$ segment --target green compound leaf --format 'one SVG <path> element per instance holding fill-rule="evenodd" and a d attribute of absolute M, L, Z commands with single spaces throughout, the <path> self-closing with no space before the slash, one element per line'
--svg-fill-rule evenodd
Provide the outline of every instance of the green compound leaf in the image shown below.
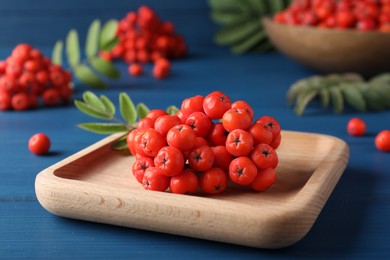
<path fill-rule="evenodd" d="M 114 117 L 110 114 L 100 111 L 96 110 L 95 108 L 88 104 L 78 100 L 75 100 L 74 103 L 77 108 L 82 112 L 85 114 L 95 118 L 109 120 L 113 118 Z"/>
<path fill-rule="evenodd" d="M 260 15 L 265 14 L 267 11 L 265 6 L 265 2 L 262 0 L 246 0 L 247 3 L 251 8 L 254 12 Z"/>
<path fill-rule="evenodd" d="M 58 65 L 62 66 L 62 59 L 63 45 L 63 41 L 59 40 L 55 43 L 52 53 L 52 63 Z"/>
<path fill-rule="evenodd" d="M 263 30 L 259 30 L 259 31 L 255 33 L 250 37 L 240 42 L 233 45 L 231 49 L 233 53 L 243 53 L 254 47 L 256 44 L 265 39 L 266 39 L 266 32 Z"/>
<path fill-rule="evenodd" d="M 73 29 L 69 31 L 69 32 L 66 39 L 66 52 L 68 61 L 72 68 L 73 67 L 74 67 L 80 63 L 80 50 L 79 43 L 78 34 L 76 30 Z"/>
<path fill-rule="evenodd" d="M 104 75 L 105 76 L 111 79 L 119 79 L 120 77 L 120 71 L 111 63 L 99 57 L 94 57 L 90 59 L 90 63 L 93 68 Z"/>
<path fill-rule="evenodd" d="M 334 88 L 330 88 L 329 93 L 330 91 L 331 102 L 333 106 L 333 111 L 336 113 L 340 113 L 343 111 L 344 107 L 344 101 L 343 97 L 342 92 L 339 87 L 332 87 Z"/>
<path fill-rule="evenodd" d="M 271 0 L 267 1 L 267 2 L 270 8 L 271 13 L 273 14 L 280 11 L 284 9 L 286 5 L 284 2 L 284 0 Z"/>
<path fill-rule="evenodd" d="M 100 46 L 100 49 L 104 51 L 111 51 L 119 42 L 120 41 L 119 38 L 116 38 L 106 43 L 102 46 Z"/>
<path fill-rule="evenodd" d="M 126 93 L 122 92 L 119 96 L 120 112 L 122 116 L 129 124 L 133 124 L 136 120 L 137 116 L 137 111 L 132 100 L 131 99 Z"/>
<path fill-rule="evenodd" d="M 88 30 L 87 36 L 86 37 L 86 41 L 85 50 L 87 57 L 89 57 L 90 58 L 95 56 L 98 50 L 99 39 L 100 33 L 100 29 L 101 25 L 100 21 L 96 19 L 91 24 Z"/>
<path fill-rule="evenodd" d="M 115 105 L 113 103 L 107 96 L 103 95 L 101 95 L 100 98 L 101 102 L 104 104 L 105 108 L 105 109 L 109 114 L 114 115 L 116 111 Z"/>
<path fill-rule="evenodd" d="M 114 123 L 83 123 L 78 125 L 78 127 L 88 131 L 100 134 L 111 134 L 128 131 L 128 129 L 126 126 L 126 125 Z"/>
<path fill-rule="evenodd" d="M 306 91 L 299 94 L 297 101 L 297 105 L 295 109 L 295 111 L 296 115 L 301 116 L 303 113 L 306 107 L 309 103 L 310 101 L 314 99 L 314 97 L 318 94 L 317 90 L 313 89 Z"/>
<path fill-rule="evenodd" d="M 343 83 L 339 85 L 339 86 L 345 98 L 346 103 L 357 110 L 361 112 L 365 112 L 366 110 L 366 103 L 363 96 L 356 86 L 356 84 L 350 83 Z"/>
<path fill-rule="evenodd" d="M 112 144 L 111 148 L 114 150 L 120 151 L 122 150 L 126 150 L 128 149 L 127 142 L 127 135 L 124 136 L 120 138 Z"/>
<path fill-rule="evenodd" d="M 173 106 L 169 106 L 166 110 L 166 112 L 170 115 L 176 115 L 179 111 L 179 110 L 176 106 L 172 105 Z"/>
<path fill-rule="evenodd" d="M 83 98 L 84 102 L 88 104 L 94 108 L 95 109 L 99 111 L 106 112 L 106 108 L 104 104 L 95 94 L 90 91 L 87 91 L 83 93 Z"/>
<path fill-rule="evenodd" d="M 227 12 L 232 13 L 237 12 L 235 13 L 244 12 L 250 12 L 250 8 L 244 1 L 230 0 L 209 0 L 208 2 L 211 9 L 221 12 Z"/>
<path fill-rule="evenodd" d="M 240 13 L 227 13 L 216 11 L 212 11 L 210 15 L 212 20 L 217 23 L 224 26 L 231 26 L 244 23 L 252 19 L 252 17 L 247 16 L 243 15 Z"/>
<path fill-rule="evenodd" d="M 106 88 L 108 86 L 97 76 L 96 76 L 90 68 L 83 64 L 79 64 L 79 65 L 73 68 L 76 76 L 82 83 L 93 88 L 102 89 L 102 88 Z"/>
<path fill-rule="evenodd" d="M 324 88 L 319 91 L 319 95 L 322 107 L 326 108 L 327 107 L 329 106 L 330 100 L 330 95 L 329 90 L 328 88 Z"/>
<path fill-rule="evenodd" d="M 233 26 L 225 27 L 219 30 L 216 35 L 215 37 L 215 41 L 217 44 L 224 45 L 229 45 L 244 40 L 258 31 L 261 30 L 261 26 L 259 22 L 255 20 L 251 20 L 243 24 Z"/>
<path fill-rule="evenodd" d="M 144 103 L 139 103 L 138 102 L 137 107 L 138 116 L 140 120 L 146 117 L 150 110 L 149 109 Z"/>
<path fill-rule="evenodd" d="M 101 31 L 99 45 L 101 49 L 107 48 L 105 46 L 109 45 L 116 37 L 117 30 L 118 26 L 118 24 L 117 20 L 111 19 L 105 23 Z"/>

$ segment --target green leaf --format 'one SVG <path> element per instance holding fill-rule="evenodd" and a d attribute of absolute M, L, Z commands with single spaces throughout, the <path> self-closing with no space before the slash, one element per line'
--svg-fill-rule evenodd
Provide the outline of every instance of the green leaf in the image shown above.
<path fill-rule="evenodd" d="M 109 120 L 113 118 L 113 116 L 109 114 L 104 112 L 98 111 L 93 107 L 90 105 L 78 100 L 75 100 L 74 103 L 77 108 L 82 112 L 85 114 L 95 118 Z"/>
<path fill-rule="evenodd" d="M 62 66 L 62 59 L 63 45 L 63 41 L 59 40 L 55 43 L 52 53 L 52 63 L 58 65 Z"/>
<path fill-rule="evenodd" d="M 116 38 L 108 42 L 101 46 L 100 47 L 101 50 L 106 51 L 111 51 L 119 42 L 120 41 L 119 38 Z"/>
<path fill-rule="evenodd" d="M 104 104 L 94 93 L 90 91 L 87 91 L 83 93 L 83 98 L 84 102 L 88 104 L 94 108 L 95 109 L 99 111 L 106 112 L 106 108 Z"/>
<path fill-rule="evenodd" d="M 101 25 L 99 20 L 97 19 L 91 23 L 91 24 L 88 30 L 87 36 L 86 37 L 86 41 L 85 50 L 87 57 L 91 58 L 91 57 L 95 56 L 98 50 L 98 45 L 100 33 L 100 29 Z"/>
<path fill-rule="evenodd" d="M 74 67 L 80 63 L 80 50 L 79 43 L 78 34 L 76 30 L 73 29 L 69 31 L 69 32 L 66 39 L 66 52 L 68 61 L 72 68 L 73 67 Z"/>
<path fill-rule="evenodd" d="M 126 135 L 122 137 L 113 143 L 111 147 L 114 150 L 120 151 L 122 150 L 126 150 L 128 149 L 127 142 L 127 135 Z"/>
<path fill-rule="evenodd" d="M 319 95 L 322 107 L 326 108 L 327 107 L 329 106 L 330 100 L 330 95 L 329 90 L 328 88 L 324 88 L 319 91 Z"/>
<path fill-rule="evenodd" d="M 340 88 L 345 98 L 346 103 L 350 105 L 352 107 L 361 112 L 365 112 L 366 110 L 366 103 L 363 96 L 354 83 L 342 83 L 341 85 L 340 83 Z"/>
<path fill-rule="evenodd" d="M 283 0 L 270 0 L 266 2 L 269 4 L 270 10 L 272 14 L 276 13 L 284 9 L 286 5 Z"/>
<path fill-rule="evenodd" d="M 306 107 L 310 102 L 310 101 L 314 99 L 314 97 L 318 94 L 317 90 L 313 89 L 306 91 L 299 94 L 297 101 L 297 104 L 295 110 L 296 115 L 301 116 L 303 113 Z"/>
<path fill-rule="evenodd" d="M 103 27 L 100 35 L 100 39 L 99 44 L 100 48 L 102 48 L 110 43 L 116 36 L 118 25 L 118 24 L 117 20 L 111 19 L 105 23 Z"/>
<path fill-rule="evenodd" d="M 122 124 L 112 123 L 82 123 L 77 126 L 85 130 L 100 134 L 111 134 L 128 131 L 129 130 L 126 125 Z"/>
<path fill-rule="evenodd" d="M 232 0 L 222 0 L 224 1 L 218 0 L 209 0 L 208 2 L 210 7 L 214 10 L 222 12 L 250 12 L 250 9 L 248 5 L 242 1 Z"/>
<path fill-rule="evenodd" d="M 113 103 L 107 96 L 103 95 L 102 96 L 101 94 L 100 99 L 105 106 L 105 110 L 110 114 L 114 115 L 116 111 L 116 109 Z"/>
<path fill-rule="evenodd" d="M 259 21 L 255 20 L 253 20 L 246 22 L 246 23 L 233 26 L 225 27 L 219 30 L 216 35 L 215 38 L 215 42 L 218 44 L 223 45 L 227 45 L 235 43 L 243 40 L 260 30 L 261 30 L 261 25 Z"/>
<path fill-rule="evenodd" d="M 107 87 L 105 83 L 97 76 L 96 76 L 90 68 L 83 64 L 79 64 L 79 65 L 73 68 L 75 74 L 78 79 L 84 84 L 93 88 L 105 88 Z"/>
<path fill-rule="evenodd" d="M 255 52 L 263 53 L 269 51 L 273 49 L 274 47 L 271 42 L 267 39 L 265 39 L 265 40 L 261 42 L 257 45 L 251 49 L 250 50 L 250 51 Z"/>
<path fill-rule="evenodd" d="M 176 106 L 172 105 L 173 106 L 169 106 L 166 110 L 166 112 L 170 115 L 176 115 L 179 111 L 179 110 Z"/>
<path fill-rule="evenodd" d="M 265 39 L 266 39 L 266 33 L 264 30 L 260 30 L 258 31 L 249 37 L 242 41 L 233 45 L 231 49 L 233 53 L 243 53 L 249 50 L 250 49 L 262 40 Z"/>
<path fill-rule="evenodd" d="M 89 60 L 91 64 L 92 67 L 107 77 L 111 79 L 119 79 L 120 77 L 120 73 L 118 69 L 111 63 L 99 57 L 94 57 Z"/>
<path fill-rule="evenodd" d="M 312 76 L 312 77 L 305 79 L 300 80 L 293 84 L 288 91 L 287 96 L 289 106 L 293 105 L 300 93 L 305 92 L 311 89 L 319 89 L 322 84 L 322 78 L 319 76 Z"/>
<path fill-rule="evenodd" d="M 255 11 L 259 16 L 265 14 L 266 14 L 267 11 L 265 6 L 265 2 L 262 0 L 246 0 L 246 1 L 253 11 Z"/>
<path fill-rule="evenodd" d="M 140 120 L 146 117 L 149 112 L 149 108 L 143 103 L 139 103 L 138 102 L 137 107 L 138 116 Z"/>
<path fill-rule="evenodd" d="M 329 89 L 331 100 L 333 107 L 333 111 L 336 113 L 340 113 L 343 111 L 344 107 L 344 101 L 343 97 L 342 92 L 339 87 L 333 87 Z"/>
<path fill-rule="evenodd" d="M 122 116 L 129 124 L 133 124 L 136 120 L 137 116 L 137 112 L 133 102 L 129 96 L 126 93 L 122 92 L 119 96 L 120 111 Z"/>
<path fill-rule="evenodd" d="M 371 79 L 370 79 L 369 83 L 370 85 L 381 84 L 385 83 L 390 84 L 390 73 L 384 73 L 379 75 L 378 75 L 374 77 Z"/>
<path fill-rule="evenodd" d="M 226 13 L 217 11 L 213 11 L 210 15 L 214 22 L 224 26 L 231 26 L 244 23 L 245 22 L 251 19 L 251 17 L 244 15 L 240 13 Z"/>

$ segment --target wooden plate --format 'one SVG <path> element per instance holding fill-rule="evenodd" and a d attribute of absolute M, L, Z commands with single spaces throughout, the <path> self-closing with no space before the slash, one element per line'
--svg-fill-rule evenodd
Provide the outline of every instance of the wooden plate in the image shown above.
<path fill-rule="evenodd" d="M 332 136 L 296 132 L 282 131 L 282 145 L 278 148 L 279 162 L 277 169 L 277 182 L 266 192 L 258 193 L 242 187 L 231 187 L 224 194 L 211 196 L 201 195 L 179 195 L 166 192 L 157 192 L 144 190 L 131 174 L 131 168 L 134 158 L 126 152 L 117 152 L 110 149 L 111 144 L 120 135 L 112 135 L 40 172 L 36 177 L 35 188 L 37 197 L 42 206 L 52 213 L 60 216 L 135 228 L 150 230 L 262 248 L 278 248 L 290 245 L 300 240 L 309 231 L 334 188 L 346 166 L 349 156 L 349 148 L 345 142 Z"/>

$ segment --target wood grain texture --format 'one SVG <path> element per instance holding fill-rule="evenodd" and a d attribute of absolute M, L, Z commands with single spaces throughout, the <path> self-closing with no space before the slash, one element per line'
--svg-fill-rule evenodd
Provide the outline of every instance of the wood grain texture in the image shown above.
<path fill-rule="evenodd" d="M 277 182 L 266 192 L 258 193 L 242 187 L 232 186 L 229 191 L 217 196 L 209 196 L 202 194 L 194 196 L 173 194 L 166 192 L 153 192 L 144 190 L 131 174 L 131 166 L 134 158 L 126 152 L 113 152 L 110 148 L 111 144 L 119 135 L 113 135 L 42 171 L 36 178 L 35 188 L 37 197 L 42 206 L 54 214 L 66 217 L 181 235 L 262 248 L 279 248 L 293 244 L 305 236 L 314 223 L 338 181 L 346 166 L 349 156 L 348 146 L 341 140 L 330 136 L 284 131 L 282 145 L 277 149 L 280 160 L 277 170 Z"/>

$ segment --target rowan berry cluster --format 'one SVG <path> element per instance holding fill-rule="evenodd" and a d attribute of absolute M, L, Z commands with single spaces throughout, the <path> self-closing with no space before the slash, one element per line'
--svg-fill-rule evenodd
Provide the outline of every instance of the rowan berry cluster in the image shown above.
<path fill-rule="evenodd" d="M 351 28 L 363 31 L 373 31 L 390 32 L 390 0 L 314 0 L 294 0 L 288 8 L 278 13 L 274 17 L 274 21 L 292 25 L 300 25 L 315 26 L 323 28 L 333 28 L 344 29 Z"/>
<path fill-rule="evenodd" d="M 143 70 L 141 64 L 154 62 L 153 76 L 160 79 L 168 76 L 170 71 L 170 66 L 165 65 L 169 59 L 175 58 L 179 58 L 186 54 L 187 50 L 187 46 L 182 36 L 175 33 L 174 26 L 171 22 L 162 22 L 155 12 L 149 6 L 141 6 L 137 12 L 130 12 L 119 22 L 118 33 L 119 43 L 115 46 L 111 52 L 101 52 L 102 57 L 109 60 L 114 59 L 123 59 L 126 63 L 130 64 L 128 70 L 131 75 L 136 76 L 142 74 Z M 162 57 L 164 61 L 160 62 Z"/>
<path fill-rule="evenodd" d="M 254 191 L 264 191 L 276 181 L 275 169 L 278 163 L 278 157 L 275 150 L 281 142 L 280 125 L 275 119 L 269 116 L 264 116 L 254 121 L 254 112 L 250 105 L 244 101 L 231 102 L 230 98 L 221 92 L 215 91 L 204 97 L 199 95 L 188 98 L 183 101 L 179 112 L 175 115 L 169 115 L 163 110 L 151 110 L 145 118 L 139 121 L 137 129 L 130 132 L 127 138 L 127 142 L 130 152 L 137 157 L 132 169 L 135 178 L 148 190 L 165 191 L 169 188 L 171 193 L 188 194 L 200 191 L 209 194 L 217 194 L 226 190 L 229 181 L 237 184 L 251 186 Z"/>
<path fill-rule="evenodd" d="M 13 50 L 10 56 L 5 60 L 0 62 L 0 110 L 7 110 L 11 109 L 18 110 L 25 110 L 34 108 L 38 106 L 40 97 L 44 105 L 51 106 L 55 106 L 69 101 L 73 93 L 70 83 L 72 79 L 70 72 L 64 70 L 59 66 L 51 63 L 50 59 L 46 57 L 38 50 L 33 48 L 27 44 L 19 44 Z"/>

